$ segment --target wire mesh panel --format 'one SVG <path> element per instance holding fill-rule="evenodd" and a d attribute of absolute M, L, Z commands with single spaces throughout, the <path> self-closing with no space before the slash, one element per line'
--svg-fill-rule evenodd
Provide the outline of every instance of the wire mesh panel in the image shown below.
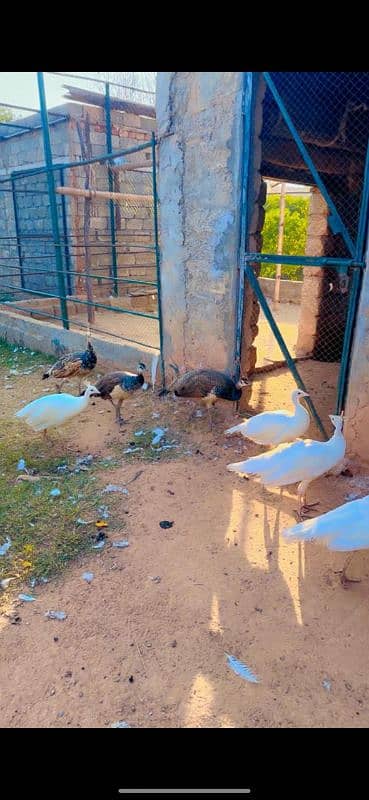
<path fill-rule="evenodd" d="M 360 271 L 364 265 L 365 223 L 367 219 L 367 154 L 369 135 L 369 73 L 279 73 L 264 73 L 265 88 L 262 106 L 261 153 L 260 173 L 268 188 L 259 230 L 254 232 L 262 253 L 246 253 L 246 299 L 247 311 L 250 328 L 247 344 L 249 351 L 247 358 L 257 372 L 266 374 L 285 363 L 291 371 L 287 383 L 307 384 L 314 400 L 317 425 L 321 416 L 326 426 L 327 414 L 342 408 L 353 327 L 360 286 Z"/>

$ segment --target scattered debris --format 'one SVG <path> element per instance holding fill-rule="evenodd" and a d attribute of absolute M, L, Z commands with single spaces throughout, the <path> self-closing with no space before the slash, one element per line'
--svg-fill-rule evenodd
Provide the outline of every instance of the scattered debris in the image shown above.
<path fill-rule="evenodd" d="M 110 728 L 130 728 L 131 726 L 125 721 L 122 720 L 111 724 Z"/>
<path fill-rule="evenodd" d="M 17 483 L 24 481 L 31 482 L 39 482 L 42 476 L 36 475 L 38 476 L 27 474 L 22 474 L 17 477 L 16 482 Z"/>
<path fill-rule="evenodd" d="M 93 460 L 93 456 L 90 454 L 89 455 L 82 457 L 77 458 L 76 461 L 74 471 L 77 475 L 79 471 L 85 471 L 87 470 L 89 466 L 91 466 Z"/>
<path fill-rule="evenodd" d="M 21 593 L 21 594 L 18 595 L 18 599 L 24 602 L 31 602 L 37 600 L 35 599 L 38 599 L 31 595 Z"/>
<path fill-rule="evenodd" d="M 227 660 L 228 665 L 234 672 L 245 680 L 254 683 L 258 683 L 259 681 L 258 679 L 246 665 L 237 659 L 233 656 L 227 653 L 225 653 Z"/>
<path fill-rule="evenodd" d="M 129 682 L 132 683 L 134 682 L 134 678 L 132 674 L 128 679 Z"/>
<path fill-rule="evenodd" d="M 49 619 L 61 620 L 65 620 L 67 618 L 67 614 L 63 611 L 50 611 L 52 610 L 45 612 L 45 616 Z"/>
<path fill-rule="evenodd" d="M 161 581 L 161 577 L 159 576 L 149 576 L 149 579 L 156 583 L 160 583 Z"/>
<path fill-rule="evenodd" d="M 139 470 L 134 476 L 134 477 L 127 482 L 127 485 L 131 484 L 133 482 L 139 477 L 143 474 L 144 470 Z"/>
<path fill-rule="evenodd" d="M 140 451 L 144 450 L 143 449 L 142 447 L 128 447 L 130 448 L 126 448 L 123 452 L 124 454 L 128 454 Z"/>
<path fill-rule="evenodd" d="M 13 612 L 12 614 L 6 615 L 9 620 L 11 624 L 20 624 L 21 620 L 21 619 L 20 615 L 16 612 Z"/>
<path fill-rule="evenodd" d="M 331 689 L 331 682 L 328 680 L 326 679 L 322 681 L 322 685 L 325 690 L 330 691 Z"/>
<path fill-rule="evenodd" d="M 98 542 L 105 541 L 106 537 L 106 534 L 104 530 L 102 529 L 100 529 L 96 535 L 95 537 L 95 541 Z"/>
<path fill-rule="evenodd" d="M 2 556 L 6 554 L 10 547 L 12 543 L 10 537 L 7 536 L 6 538 L 6 542 L 1 546 L 0 547 L 0 556 Z"/>
<path fill-rule="evenodd" d="M 167 529 L 171 528 L 174 524 L 174 522 L 173 521 L 163 520 L 159 522 L 160 527 L 163 529 Z"/>
<path fill-rule="evenodd" d="M 201 410 L 197 410 L 195 414 L 195 417 L 201 417 L 203 416 L 203 412 Z"/>
<path fill-rule="evenodd" d="M 92 581 L 94 577 L 94 573 L 90 572 L 84 572 L 82 575 L 82 577 L 86 582 L 90 584 Z"/>
<path fill-rule="evenodd" d="M 57 497 L 61 495 L 61 493 L 60 489 L 56 488 L 52 489 L 49 493 L 51 497 Z"/>
<path fill-rule="evenodd" d="M 97 528 L 101 528 L 108 527 L 108 523 L 106 521 L 102 520 L 97 520 L 95 524 L 95 525 Z"/>
<path fill-rule="evenodd" d="M 340 474 L 343 476 L 348 477 L 353 477 L 353 473 L 352 472 L 349 468 L 345 468 Z"/>
<path fill-rule="evenodd" d="M 112 542 L 112 546 L 116 548 L 125 548 L 129 546 L 129 542 L 126 540 L 120 540 Z"/>
<path fill-rule="evenodd" d="M 25 471 L 26 469 L 26 463 L 24 459 L 22 457 L 18 462 L 17 467 L 17 471 Z"/>
<path fill-rule="evenodd" d="M 6 590 L 12 580 L 15 580 L 15 578 L 5 578 L 7 579 L 3 579 L 0 581 L 0 585 L 1 589 Z"/>
<path fill-rule="evenodd" d="M 177 647 L 177 641 L 175 640 L 173 640 L 170 644 L 171 647 L 173 648 Z"/>
<path fill-rule="evenodd" d="M 158 445 L 161 440 L 165 435 L 165 433 L 167 430 L 167 428 L 163 429 L 159 427 L 153 429 L 152 433 L 154 434 L 154 438 L 152 440 L 151 445 L 154 446 Z"/>
<path fill-rule="evenodd" d="M 87 525 L 94 524 L 94 520 L 87 521 L 81 518 L 79 518 L 76 520 L 76 524 L 81 525 Z"/>
<path fill-rule="evenodd" d="M 175 496 L 175 492 L 171 491 L 172 490 L 167 490 L 167 493 L 172 496 Z"/>
<path fill-rule="evenodd" d="M 141 431 L 134 432 L 134 435 L 138 437 L 142 436 L 144 433 L 144 431 L 143 430 L 139 430 Z"/>
<path fill-rule="evenodd" d="M 119 485 L 112 484 L 108 484 L 103 491 L 103 493 L 120 493 L 128 495 L 129 493 L 127 489 L 126 488 Z"/>
<path fill-rule="evenodd" d="M 160 413 L 158 412 L 153 412 L 152 414 L 152 418 L 160 418 Z"/>
<path fill-rule="evenodd" d="M 108 506 L 104 505 L 102 505 L 98 507 L 97 512 L 98 513 L 100 518 L 103 519 L 108 519 L 109 517 L 109 511 Z"/>
<path fill-rule="evenodd" d="M 105 540 L 102 540 L 97 543 L 98 544 L 93 545 L 93 549 L 101 549 L 103 548 L 105 544 Z"/>
<path fill-rule="evenodd" d="M 347 501 L 351 501 L 356 499 L 356 498 L 360 497 L 360 492 L 352 492 L 345 496 L 345 500 Z"/>

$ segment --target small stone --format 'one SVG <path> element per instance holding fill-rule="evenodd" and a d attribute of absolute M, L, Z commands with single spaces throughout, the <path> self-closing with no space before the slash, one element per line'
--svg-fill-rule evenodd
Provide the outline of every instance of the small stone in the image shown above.
<path fill-rule="evenodd" d="M 177 647 L 177 641 L 175 640 L 173 640 L 170 644 L 171 647 L 173 648 Z"/>

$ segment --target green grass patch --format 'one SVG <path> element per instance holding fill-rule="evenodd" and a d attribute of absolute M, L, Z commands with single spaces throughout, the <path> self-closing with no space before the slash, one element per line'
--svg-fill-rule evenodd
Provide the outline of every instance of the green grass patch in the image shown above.
<path fill-rule="evenodd" d="M 76 471 L 76 456 L 68 458 L 62 455 L 50 454 L 50 446 L 28 429 L 22 428 L 10 413 L 0 421 L 0 546 L 4 544 L 8 536 L 12 544 L 5 555 L 0 556 L 0 580 L 14 578 L 9 587 L 9 591 L 0 591 L 0 604 L 21 585 L 54 577 L 70 562 L 83 552 L 97 553 L 92 548 L 97 532 L 95 524 L 100 515 L 98 509 L 100 505 L 107 505 L 111 514 L 107 531 L 114 529 L 114 506 L 118 496 L 101 494 L 104 484 L 102 473 L 107 469 L 113 469 L 118 462 L 110 457 L 98 459 L 80 471 Z M 20 375 L 25 368 L 49 363 L 53 358 L 0 341 L 0 378 L 4 379 L 11 369 L 19 370 Z M 20 459 L 25 459 L 28 474 L 37 481 L 16 481 L 19 476 L 26 473 L 16 469 Z M 49 494 L 55 487 L 61 491 L 59 496 L 53 497 Z M 79 525 L 78 519 L 92 521 L 90 525 Z"/>

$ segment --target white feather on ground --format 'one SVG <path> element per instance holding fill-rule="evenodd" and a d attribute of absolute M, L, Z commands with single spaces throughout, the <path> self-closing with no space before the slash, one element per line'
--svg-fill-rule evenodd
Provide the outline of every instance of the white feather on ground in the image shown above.
<path fill-rule="evenodd" d="M 359 499 L 353 500 L 311 520 L 307 520 L 284 530 L 282 534 L 288 541 L 306 541 L 317 540 L 333 551 L 353 551 L 369 548 L 369 496 Z"/>
<path fill-rule="evenodd" d="M 304 397 L 308 396 L 307 393 L 297 389 L 292 392 L 291 399 L 294 406 L 294 411 L 277 410 L 270 412 L 263 412 L 254 416 L 238 425 L 232 427 L 225 431 L 226 436 L 238 433 L 258 444 L 263 445 L 277 445 L 281 443 L 293 441 L 299 437 L 304 435 L 308 429 L 310 422 L 310 416 L 307 410 L 300 404 L 300 400 Z"/>

